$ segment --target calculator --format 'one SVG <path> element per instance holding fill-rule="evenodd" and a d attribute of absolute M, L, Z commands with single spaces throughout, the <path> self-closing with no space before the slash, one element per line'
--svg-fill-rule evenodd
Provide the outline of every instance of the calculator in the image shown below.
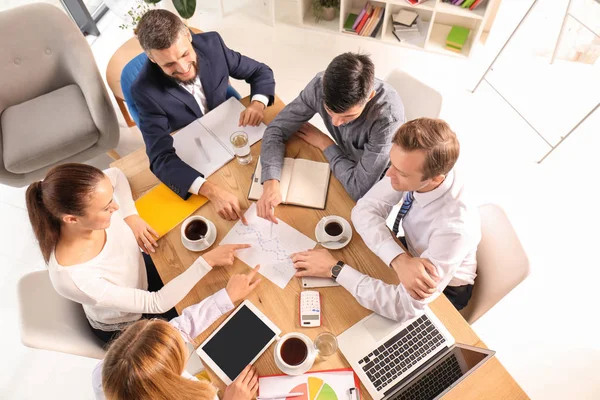
<path fill-rule="evenodd" d="M 300 294 L 300 305 L 299 309 L 300 315 L 300 327 L 319 327 L 321 324 L 321 312 L 320 293 L 317 291 L 302 291 Z"/>

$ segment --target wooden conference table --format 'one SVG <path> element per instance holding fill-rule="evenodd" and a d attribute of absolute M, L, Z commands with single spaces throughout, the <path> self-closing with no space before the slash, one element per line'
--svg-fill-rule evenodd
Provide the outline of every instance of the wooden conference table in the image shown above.
<path fill-rule="evenodd" d="M 301 328 L 298 323 L 300 283 L 299 278 L 293 278 L 284 290 L 264 278 L 262 282 L 248 298 L 282 330 L 282 335 L 292 331 L 302 332 L 313 339 L 323 330 L 339 334 L 371 312 L 364 308 L 342 287 L 320 288 L 322 307 L 322 326 L 317 328 Z M 526 395 L 496 358 L 492 358 L 446 395 L 443 399 L 527 399 Z M 315 226 L 322 217 L 335 214 L 350 220 L 351 210 L 355 203 L 347 194 L 338 180 L 332 176 L 325 210 L 317 210 L 292 206 L 280 205 L 276 210 L 276 216 L 309 237 L 315 239 Z M 199 254 L 185 249 L 180 238 L 180 227 L 178 226 L 159 240 L 159 246 L 152 258 L 164 282 L 168 282 L 189 267 Z M 370 251 L 355 230 L 350 244 L 344 248 L 333 252 L 335 256 L 362 272 L 381 279 L 388 283 L 398 283 L 395 273 Z M 207 179 L 225 188 L 237 195 L 243 207 L 247 208 L 252 204 L 247 198 L 252 175 L 260 152 L 261 141 L 252 146 L 253 163 L 243 166 L 233 160 Z M 123 171 L 129 180 L 135 200 L 160 182 L 149 170 L 149 162 L 144 149 L 139 150 L 111 164 Z M 232 274 L 249 272 L 250 268 L 237 259 L 232 267 L 223 268 L 217 267 L 199 282 L 194 288 L 177 306 L 179 313 L 184 308 L 194 304 L 223 288 Z M 486 346 L 443 294 L 431 304 L 431 308 L 459 343 L 482 347 Z M 286 157 L 304 158 L 319 161 L 326 161 L 322 153 L 317 149 L 294 137 L 286 145 Z M 214 248 L 236 223 L 220 219 L 210 202 L 197 210 L 195 215 L 202 215 L 215 223 L 218 233 Z M 273 345 L 258 360 L 255 364 L 260 376 L 281 373 L 274 363 Z M 315 363 L 312 370 L 347 368 L 348 364 L 339 351 L 326 360 Z M 265 123 L 269 123 L 285 105 L 277 97 L 275 103 L 266 110 Z M 223 316 L 196 339 L 196 346 L 200 344 L 227 316 Z M 212 380 L 223 389 L 223 385 L 217 376 L 210 372 Z M 364 399 L 372 398 L 362 386 L 361 393 Z M 247 105 L 248 98 L 242 100 Z"/>

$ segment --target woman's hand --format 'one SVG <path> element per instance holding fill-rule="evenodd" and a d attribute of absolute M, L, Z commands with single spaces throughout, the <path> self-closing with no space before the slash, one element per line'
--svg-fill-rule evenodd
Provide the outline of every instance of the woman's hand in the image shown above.
<path fill-rule="evenodd" d="M 124 219 L 134 234 L 137 241 L 138 245 L 144 253 L 149 254 L 149 252 L 155 253 L 155 249 L 158 245 L 157 240 L 159 236 L 153 228 L 137 214 L 133 214 Z"/>
<path fill-rule="evenodd" d="M 234 262 L 236 254 L 236 250 L 247 248 L 251 246 L 248 244 L 228 244 L 226 245 L 221 245 L 210 251 L 202 255 L 204 259 L 211 267 L 222 266 L 231 266 Z"/>
<path fill-rule="evenodd" d="M 223 400 L 252 400 L 258 389 L 258 375 L 254 367 L 250 365 L 248 365 L 233 382 L 233 383 L 226 388 L 224 395 Z"/>
<path fill-rule="evenodd" d="M 244 298 L 253 291 L 256 286 L 261 282 L 261 279 L 259 278 L 253 281 L 261 266 L 257 265 L 254 269 L 247 274 L 236 274 L 231 276 L 226 286 L 226 290 L 229 296 L 232 303 L 234 303 Z"/>

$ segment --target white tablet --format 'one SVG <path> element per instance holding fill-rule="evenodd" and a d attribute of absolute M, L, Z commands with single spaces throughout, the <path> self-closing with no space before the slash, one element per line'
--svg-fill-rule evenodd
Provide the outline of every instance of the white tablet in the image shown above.
<path fill-rule="evenodd" d="M 258 358 L 276 339 L 282 331 L 248 300 L 245 300 L 200 346 L 197 350 L 197 353 L 209 368 L 213 370 L 225 384 L 230 385 L 246 366 L 255 362 Z"/>

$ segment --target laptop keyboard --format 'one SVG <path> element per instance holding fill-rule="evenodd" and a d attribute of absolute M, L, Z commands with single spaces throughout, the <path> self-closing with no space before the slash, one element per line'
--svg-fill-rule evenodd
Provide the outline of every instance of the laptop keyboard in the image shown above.
<path fill-rule="evenodd" d="M 429 400 L 433 399 L 449 387 L 462 376 L 462 371 L 455 356 L 452 355 L 438 365 L 413 384 L 405 389 L 397 395 L 390 398 L 390 400 Z"/>
<path fill-rule="evenodd" d="M 436 349 L 444 340 L 443 336 L 435 327 L 425 314 L 423 315 L 400 332 L 359 361 L 359 365 L 363 370 L 376 389 L 379 391 L 404 373 Z"/>

